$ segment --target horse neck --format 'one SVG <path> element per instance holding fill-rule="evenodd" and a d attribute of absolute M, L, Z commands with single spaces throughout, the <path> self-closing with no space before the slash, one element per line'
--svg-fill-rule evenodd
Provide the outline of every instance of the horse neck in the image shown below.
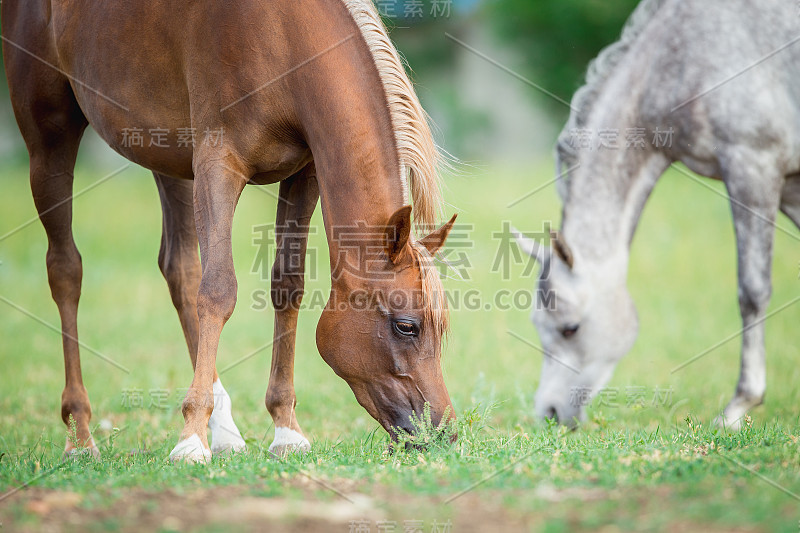
<path fill-rule="evenodd" d="M 563 212 L 562 233 L 565 241 L 577 254 L 591 265 L 610 261 L 619 262 L 618 267 L 626 270 L 630 244 L 644 205 L 657 181 L 668 165 L 670 159 L 662 152 L 649 146 L 641 149 L 622 148 L 581 151 L 580 163 L 571 176 Z M 637 126 L 620 124 L 618 131 L 623 132 Z"/>
<path fill-rule="evenodd" d="M 300 91 L 295 94 L 298 113 L 315 165 L 324 220 L 332 265 L 346 254 L 357 254 L 361 256 L 350 261 L 363 262 L 363 250 L 383 250 L 383 230 L 392 214 L 408 202 L 389 110 L 383 86 L 372 56 L 357 27 L 353 25 L 343 31 L 355 35 L 351 40 L 314 64 Z M 360 233 L 358 248 L 343 245 L 338 237 L 343 228 Z M 354 229 L 363 224 L 365 231 Z"/>
<path fill-rule="evenodd" d="M 562 230 L 565 241 L 577 254 L 589 260 L 589 268 L 602 263 L 609 263 L 625 276 L 627 269 L 629 248 L 644 205 L 657 181 L 672 161 L 659 143 L 653 140 L 654 130 L 658 126 L 647 104 L 652 92 L 652 76 L 642 76 L 657 62 L 652 55 L 662 53 L 662 48 L 641 45 L 650 35 L 645 28 L 620 62 L 596 82 L 598 94 L 590 102 L 580 121 L 582 127 L 596 137 L 604 130 L 617 133 L 617 146 L 613 148 L 596 148 L 578 151 L 578 167 L 572 171 L 564 204 Z M 627 146 L 632 137 L 644 132 L 643 142 Z"/>

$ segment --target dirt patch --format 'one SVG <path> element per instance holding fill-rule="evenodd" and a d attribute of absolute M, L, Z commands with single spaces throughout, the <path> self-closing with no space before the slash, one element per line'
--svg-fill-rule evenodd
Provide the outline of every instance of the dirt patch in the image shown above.
<path fill-rule="evenodd" d="M 135 489 L 122 491 L 100 505 L 89 496 L 68 492 L 34 489 L 19 493 L 0 505 L 0 521 L 6 531 L 81 531 L 112 528 L 121 531 L 183 531 L 207 528 L 211 529 L 232 527 L 237 530 L 302 531 L 347 531 L 351 520 L 365 519 L 377 521 L 383 516 L 370 499 L 359 495 L 348 496 L 350 501 L 340 498 L 330 501 L 321 501 L 302 497 L 295 499 L 250 496 L 247 488 L 225 487 L 178 493 L 171 490 L 156 493 Z"/>
<path fill-rule="evenodd" d="M 266 487 L 238 486 L 195 489 L 182 492 L 171 490 L 157 492 L 138 489 L 120 489 L 104 496 L 33 488 L 21 491 L 0 503 L 0 521 L 3 531 L 40 532 L 112 530 L 123 531 L 245 531 L 296 532 L 405 531 L 450 533 L 454 532 L 519 531 L 539 530 L 554 520 L 568 530 L 588 529 L 582 519 L 590 506 L 619 503 L 618 511 L 637 517 L 645 507 L 635 494 L 625 494 L 620 490 L 609 491 L 596 488 L 557 488 L 545 483 L 533 490 L 469 492 L 453 500 L 394 491 L 381 486 L 347 480 L 324 480 L 324 490 L 318 480 L 297 476 L 283 480 L 280 498 L 259 494 Z M 682 521 L 678 516 L 665 528 L 669 531 L 721 531 L 717 528 Z M 663 489 L 650 494 L 653 500 L 667 499 L 669 490 Z M 609 531 L 616 530 L 612 524 L 605 523 Z"/>
<path fill-rule="evenodd" d="M 439 531 L 449 533 L 455 531 L 509 531 L 525 529 L 531 522 L 504 510 L 501 499 L 490 502 L 483 496 L 468 494 L 449 504 L 438 498 L 426 498 L 375 488 L 368 496 L 362 492 L 352 492 L 353 481 L 347 480 L 340 483 L 326 481 L 334 491 L 325 492 L 323 500 L 313 492 L 319 487 L 312 481 L 294 478 L 292 486 L 299 491 L 295 498 L 253 496 L 253 487 L 226 487 L 196 490 L 180 493 L 174 491 L 154 492 L 137 489 L 125 489 L 100 501 L 88 495 L 34 488 L 19 492 L 0 504 L 0 520 L 5 531 L 35 532 L 44 531 L 90 531 L 96 529 L 114 529 L 120 531 L 187 531 L 199 529 L 285 532 L 340 531 L 380 531 L 383 526 L 389 531 Z"/>

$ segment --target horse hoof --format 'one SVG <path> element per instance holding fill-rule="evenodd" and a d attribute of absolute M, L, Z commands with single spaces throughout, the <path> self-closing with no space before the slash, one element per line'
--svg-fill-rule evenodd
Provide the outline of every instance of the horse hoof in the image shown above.
<path fill-rule="evenodd" d="M 197 434 L 193 434 L 192 436 L 179 442 L 171 452 L 169 456 L 170 460 L 174 463 L 183 462 L 192 464 L 199 463 L 205 464 L 211 461 L 212 452 L 203 445 L 201 440 Z"/>
<path fill-rule="evenodd" d="M 212 455 L 232 455 L 237 453 L 241 453 L 246 451 L 247 447 L 243 439 L 241 439 L 240 442 L 228 442 L 220 444 L 212 444 L 211 451 Z"/>
<path fill-rule="evenodd" d="M 303 454 L 309 452 L 311 448 L 310 442 L 300 433 L 292 429 L 281 427 L 277 427 L 275 431 L 275 437 L 273 442 L 269 448 L 269 453 L 278 458 L 284 458 L 290 454 L 295 453 Z"/>
<path fill-rule="evenodd" d="M 715 418 L 713 423 L 717 427 L 721 429 L 733 432 L 739 431 L 741 427 L 743 417 L 732 419 L 727 416 L 723 413 Z"/>
<path fill-rule="evenodd" d="M 235 425 L 230 429 L 226 429 L 225 427 L 219 426 L 212 429 L 211 452 L 214 455 L 222 455 L 242 452 L 246 450 L 246 444 Z"/>
<path fill-rule="evenodd" d="M 96 445 L 91 447 L 73 448 L 64 451 L 64 459 L 78 459 L 82 457 L 89 456 L 95 459 L 100 459 L 100 452 Z"/>
<path fill-rule="evenodd" d="M 94 441 L 90 436 L 89 441 L 92 446 L 79 447 L 75 447 L 67 436 L 63 457 L 66 459 L 75 459 L 86 456 L 90 456 L 96 459 L 100 459 L 100 452 Z"/>
<path fill-rule="evenodd" d="M 750 396 L 734 397 L 719 416 L 714 421 L 715 425 L 719 428 L 734 432 L 738 431 L 745 425 L 752 425 L 752 420 L 748 414 L 749 410 L 761 404 L 763 400 L 763 394 L 757 397 Z"/>
<path fill-rule="evenodd" d="M 274 444 L 269 447 L 269 452 L 274 458 L 283 459 L 292 454 L 303 454 L 308 453 L 311 449 L 310 444 L 304 445 L 291 444 L 279 445 L 274 445 Z"/>

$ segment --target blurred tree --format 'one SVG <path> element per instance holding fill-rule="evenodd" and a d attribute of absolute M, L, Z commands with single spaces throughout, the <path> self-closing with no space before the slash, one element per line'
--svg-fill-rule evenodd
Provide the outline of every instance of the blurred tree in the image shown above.
<path fill-rule="evenodd" d="M 481 9 L 501 39 L 519 52 L 525 61 L 520 65 L 509 65 L 550 91 L 569 101 L 575 90 L 581 86 L 588 63 L 595 57 L 602 48 L 618 39 L 625 21 L 638 3 L 638 0 L 489 0 Z M 569 109 L 560 105 L 549 106 L 557 119 L 565 119 Z"/>
<path fill-rule="evenodd" d="M 392 40 L 400 53 L 405 59 L 419 97 L 425 109 L 432 114 L 436 127 L 435 138 L 450 153 L 461 156 L 466 150 L 469 138 L 480 132 L 486 132 L 489 126 L 488 119 L 483 112 L 472 109 L 464 104 L 461 93 L 455 88 L 453 80 L 458 74 L 457 57 L 462 51 L 444 36 L 446 32 L 457 34 L 465 24 L 470 13 L 474 14 L 475 0 L 377 0 L 376 5 L 388 29 Z"/>

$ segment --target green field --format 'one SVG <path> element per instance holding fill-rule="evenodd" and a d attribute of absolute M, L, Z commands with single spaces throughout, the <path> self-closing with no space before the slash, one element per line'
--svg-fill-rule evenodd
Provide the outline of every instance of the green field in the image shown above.
<path fill-rule="evenodd" d="M 83 257 L 84 279 L 79 322 L 81 341 L 124 369 L 84 349 L 81 361 L 94 412 L 92 424 L 103 458 L 61 462 L 66 429 L 60 420 L 63 361 L 57 315 L 46 280 L 44 231 L 38 221 L 0 240 L 0 521 L 2 530 L 270 530 L 382 531 L 405 531 L 421 525 L 422 531 L 603 530 L 797 531 L 800 518 L 800 346 L 800 305 L 790 306 L 767 320 L 768 388 L 766 402 L 741 432 L 729 434 L 708 427 L 734 390 L 739 368 L 739 340 L 736 336 L 678 372 L 673 368 L 739 331 L 735 246 L 729 208 L 721 183 L 709 190 L 673 170 L 662 179 L 645 211 L 633 245 L 629 284 L 639 310 L 642 331 L 633 350 L 621 363 L 608 389 L 589 409 L 590 422 L 574 433 L 540 423 L 533 418 L 533 396 L 538 383 L 542 355 L 511 334 L 539 343 L 525 308 L 484 308 L 499 294 L 524 296 L 536 280 L 526 261 L 509 261 L 507 277 L 492 271 L 499 250 L 513 251 L 496 236 L 506 220 L 527 231 L 541 230 L 543 220 L 559 223 L 560 207 L 553 184 L 509 208 L 511 202 L 553 179 L 550 161 L 533 161 L 504 166 L 464 167 L 459 175 L 447 177 L 445 197 L 469 238 L 454 241 L 451 254 L 465 253 L 470 263 L 463 278 L 444 281 L 454 300 L 468 293 L 473 304 L 454 306 L 443 371 L 460 418 L 458 443 L 421 452 L 387 452 L 388 438 L 317 354 L 313 335 L 321 309 L 312 302 L 300 318 L 297 355 L 297 418 L 314 446 L 310 454 L 275 461 L 266 454 L 274 429 L 264 406 L 273 324 L 271 307 L 262 308 L 268 286 L 253 257 L 271 257 L 275 248 L 254 246 L 254 227 L 274 222 L 276 186 L 247 189 L 240 202 L 234 226 L 234 253 L 239 283 L 238 307 L 223 333 L 217 367 L 233 400 L 235 417 L 249 445 L 247 453 L 201 465 L 172 465 L 166 460 L 182 426 L 181 393 L 191 382 L 191 368 L 179 324 L 157 264 L 161 219 L 156 187 L 148 173 L 134 165 L 75 198 L 75 237 Z M 800 232 L 782 215 L 776 236 L 772 311 L 800 295 Z M 0 234 L 6 234 L 35 217 L 25 166 L 1 169 Z M 311 294 L 328 294 L 327 250 L 317 211 L 313 278 L 306 285 Z M 78 193 L 116 169 L 78 167 L 75 189 Z"/>

